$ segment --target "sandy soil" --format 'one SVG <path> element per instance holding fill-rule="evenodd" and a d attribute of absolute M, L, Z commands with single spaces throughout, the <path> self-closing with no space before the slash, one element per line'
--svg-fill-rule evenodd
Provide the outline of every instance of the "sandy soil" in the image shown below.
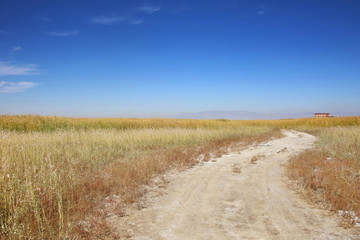
<path fill-rule="evenodd" d="M 311 147 L 315 140 L 314 136 L 293 131 L 284 131 L 286 137 L 248 148 L 242 151 L 229 154 L 217 159 L 174 175 L 167 188 L 151 192 L 147 196 L 142 209 L 130 211 L 127 217 L 113 217 L 111 220 L 118 231 L 129 238 L 139 240 L 158 239 L 175 240 L 245 239 L 360 239 L 358 229 L 346 230 L 338 226 L 338 218 L 326 210 L 320 210 L 309 204 L 298 194 L 287 186 L 289 182 L 284 175 L 284 165 L 290 156 Z"/>

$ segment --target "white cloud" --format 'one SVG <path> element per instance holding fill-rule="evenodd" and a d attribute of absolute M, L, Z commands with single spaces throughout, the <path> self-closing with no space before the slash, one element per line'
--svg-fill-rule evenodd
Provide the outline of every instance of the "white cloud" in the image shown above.
<path fill-rule="evenodd" d="M 143 20 L 139 18 L 136 18 L 124 16 L 98 16 L 100 17 L 95 17 L 91 19 L 91 22 L 95 24 L 112 25 L 119 23 L 123 23 L 127 24 L 136 25 L 143 23 Z"/>
<path fill-rule="evenodd" d="M 111 25 L 116 23 L 121 22 L 125 20 L 125 18 L 121 16 L 102 16 L 98 17 L 95 17 L 92 19 L 91 20 L 92 23 L 97 24 Z"/>
<path fill-rule="evenodd" d="M 256 12 L 257 15 L 261 15 L 265 14 L 265 11 L 264 10 L 260 10 Z"/>
<path fill-rule="evenodd" d="M 12 53 L 14 53 L 23 49 L 22 48 L 21 46 L 17 46 L 13 48 L 12 49 Z"/>
<path fill-rule="evenodd" d="M 49 32 L 46 34 L 53 36 L 57 36 L 62 37 L 71 36 L 78 35 L 79 33 L 79 31 L 77 30 L 74 30 L 70 31 L 63 31 Z"/>
<path fill-rule="evenodd" d="M 15 65 L 5 62 L 0 62 L 0 76 L 19 75 L 34 75 L 39 74 L 39 72 L 36 65 L 32 64 L 20 65 Z"/>
<path fill-rule="evenodd" d="M 5 81 L 0 81 L 0 93 L 14 93 L 23 92 L 28 89 L 34 87 L 39 84 L 32 82 L 17 82 L 17 83 Z"/>
<path fill-rule="evenodd" d="M 140 7 L 139 6 L 138 10 L 148 14 L 152 14 L 161 10 L 161 7 L 160 6 L 150 5 L 144 5 Z"/>

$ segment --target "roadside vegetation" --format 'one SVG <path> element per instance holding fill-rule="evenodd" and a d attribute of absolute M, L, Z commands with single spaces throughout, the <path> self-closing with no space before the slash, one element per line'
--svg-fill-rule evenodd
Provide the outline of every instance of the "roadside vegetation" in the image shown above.
<path fill-rule="evenodd" d="M 293 159 L 289 165 L 291 176 L 301 180 L 310 191 L 321 189 L 323 198 L 334 209 L 350 210 L 359 213 L 360 193 L 359 168 L 360 117 L 321 119 L 260 120 L 252 121 L 166 119 L 114 119 L 108 118 L 90 119 L 34 116 L 0 116 L 0 239 L 32 239 L 99 238 L 112 235 L 105 220 L 109 213 L 121 215 L 124 204 L 133 203 L 145 192 L 141 186 L 148 184 L 151 179 L 171 169 L 189 167 L 201 160 L 205 161 L 234 149 L 258 142 L 281 136 L 279 129 L 284 128 L 306 131 L 316 134 L 320 137 L 315 149 L 304 153 Z"/>
<path fill-rule="evenodd" d="M 231 121 L 211 121 L 199 122 L 191 120 L 191 128 L 186 125 L 187 121 L 180 121 L 179 128 L 174 125 L 178 120 L 160 120 L 162 127 L 157 128 L 159 120 L 144 120 L 144 126 L 140 125 L 141 120 L 120 120 L 121 123 L 128 122 L 137 126 L 133 128 L 104 128 L 102 124 L 86 124 L 92 120 L 84 120 L 84 124 L 88 129 L 80 127 L 82 120 L 62 119 L 76 122 L 75 126 L 61 127 L 57 130 L 51 127 L 39 129 L 32 119 L 42 119 L 40 125 L 51 126 L 58 119 L 27 116 L 14 118 L 14 126 L 25 126 L 26 131 L 20 128 L 13 129 L 7 118 L 7 126 L 0 130 L 0 239 L 59 239 L 79 237 L 85 239 L 112 235 L 106 223 L 106 216 L 111 212 L 121 214 L 123 204 L 133 203 L 144 193 L 140 186 L 148 183 L 150 179 L 172 168 L 184 168 L 196 164 L 201 156 L 201 160 L 208 160 L 212 156 L 219 156 L 228 151 L 230 147 L 237 147 L 279 136 L 280 132 L 269 126 L 233 126 Z M 105 199 L 117 201 L 111 208 L 104 205 Z M 25 123 L 29 120 L 29 126 Z"/>
<path fill-rule="evenodd" d="M 294 179 L 300 180 L 312 200 L 316 202 L 320 202 L 338 213 L 340 211 L 345 218 L 345 222 L 351 225 L 356 223 L 360 214 L 360 127 L 332 127 L 322 129 L 317 131 L 318 140 L 314 148 L 298 155 L 290 160 L 288 167 L 290 176 Z"/>

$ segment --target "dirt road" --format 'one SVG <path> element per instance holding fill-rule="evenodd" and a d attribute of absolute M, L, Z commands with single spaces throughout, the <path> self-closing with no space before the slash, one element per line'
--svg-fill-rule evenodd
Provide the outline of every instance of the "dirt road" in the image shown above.
<path fill-rule="evenodd" d="M 165 194 L 151 199 L 148 207 L 131 213 L 129 216 L 114 220 L 114 224 L 117 224 L 118 230 L 122 232 L 127 231 L 131 239 L 144 240 L 152 239 L 177 240 L 242 239 L 338 239 L 360 239 L 359 235 L 354 233 L 355 229 L 347 230 L 337 226 L 337 219 L 326 211 L 317 209 L 306 202 L 286 185 L 288 181 L 284 175 L 283 165 L 292 155 L 311 147 L 315 140 L 314 136 L 293 131 L 284 131 L 286 137 L 248 148 L 243 151 L 226 155 L 220 158 L 177 174 L 165 190 Z"/>

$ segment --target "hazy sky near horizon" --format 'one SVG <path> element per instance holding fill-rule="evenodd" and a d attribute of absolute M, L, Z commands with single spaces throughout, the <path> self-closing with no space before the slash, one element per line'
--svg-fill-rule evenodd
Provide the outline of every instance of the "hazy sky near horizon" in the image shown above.
<path fill-rule="evenodd" d="M 360 111 L 360 1 L 355 0 L 197 0 L 51 0 L 0 0 L 0 114 L 30 114 L 99 117 L 160 116 L 171 114 L 212 110 L 243 110 L 263 112 Z"/>

